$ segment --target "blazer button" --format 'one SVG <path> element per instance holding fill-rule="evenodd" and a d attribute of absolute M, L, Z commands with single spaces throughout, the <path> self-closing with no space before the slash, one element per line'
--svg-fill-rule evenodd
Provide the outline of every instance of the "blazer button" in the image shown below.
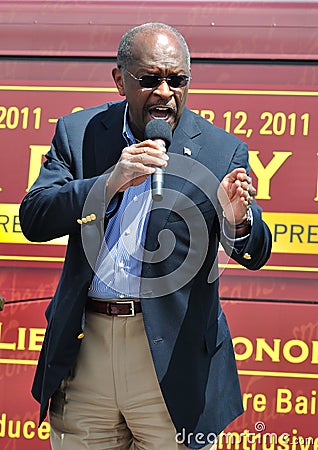
<path fill-rule="evenodd" d="M 243 256 L 243 258 L 247 260 L 251 260 L 252 259 L 250 254 L 249 253 L 245 253 Z"/>
<path fill-rule="evenodd" d="M 81 340 L 82 339 L 84 338 L 85 334 L 84 333 L 80 333 L 77 337 L 77 339 Z"/>

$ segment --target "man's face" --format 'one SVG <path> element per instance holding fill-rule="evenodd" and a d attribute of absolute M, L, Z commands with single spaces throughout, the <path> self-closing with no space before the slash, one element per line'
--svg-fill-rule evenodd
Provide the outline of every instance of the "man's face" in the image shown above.
<path fill-rule="evenodd" d="M 126 97 L 129 105 L 129 124 L 136 138 L 142 140 L 144 136 L 144 130 L 147 123 L 153 119 L 163 119 L 167 121 L 174 130 L 182 113 L 186 101 L 188 90 L 188 82 L 185 87 L 172 88 L 165 79 L 157 86 L 153 88 L 145 88 L 140 86 L 139 81 L 133 77 L 139 78 L 144 75 L 154 74 L 163 77 L 167 77 L 171 75 L 190 75 L 185 52 L 177 37 L 164 31 L 137 35 L 134 42 L 133 51 L 134 59 L 132 64 L 128 67 L 128 71 L 120 71 L 114 68 L 113 75 L 120 94 Z"/>

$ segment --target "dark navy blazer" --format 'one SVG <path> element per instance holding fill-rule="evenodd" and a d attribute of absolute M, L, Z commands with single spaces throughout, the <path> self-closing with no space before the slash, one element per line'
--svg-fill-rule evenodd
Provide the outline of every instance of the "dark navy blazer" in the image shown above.
<path fill-rule="evenodd" d="M 218 293 L 217 254 L 220 240 L 228 255 L 249 269 L 255 270 L 264 265 L 270 255 L 271 235 L 261 216 L 261 210 L 254 201 L 252 205 L 253 219 L 252 232 L 241 247 L 236 248 L 223 236 L 216 191 L 219 181 L 235 167 L 244 167 L 249 171 L 247 146 L 235 137 L 218 128 L 185 108 L 169 148 L 170 159 L 165 181 L 167 203 L 154 205 L 148 224 L 145 247 L 148 252 L 143 264 L 141 282 L 141 299 L 145 327 L 158 378 L 166 404 L 178 432 L 185 436 L 185 444 L 191 448 L 202 448 L 211 433 L 219 434 L 230 422 L 243 412 L 240 389 L 231 338 L 225 316 L 220 306 Z M 118 160 L 122 150 L 126 145 L 122 135 L 125 101 L 97 106 L 59 119 L 51 148 L 37 180 L 23 201 L 20 210 L 21 228 L 28 239 L 40 242 L 67 235 L 69 239 L 62 275 L 55 294 L 46 312 L 48 325 L 32 389 L 33 395 L 41 404 L 41 421 L 45 418 L 50 398 L 75 364 L 81 341 L 79 337 L 83 331 L 83 316 L 94 265 L 107 222 L 105 196 L 107 172 Z M 78 219 L 94 214 L 90 222 L 78 224 Z"/>

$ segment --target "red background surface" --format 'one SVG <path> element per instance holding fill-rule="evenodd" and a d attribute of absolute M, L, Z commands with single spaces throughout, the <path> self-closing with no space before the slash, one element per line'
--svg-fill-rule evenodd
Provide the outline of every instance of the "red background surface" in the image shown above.
<path fill-rule="evenodd" d="M 236 94 L 232 91 L 243 90 L 317 92 L 318 78 L 317 60 L 318 52 L 318 7 L 316 2 L 228 2 L 194 1 L 154 2 L 116 1 L 76 2 L 62 1 L 36 1 L 31 2 L 0 1 L 0 77 L 2 86 L 55 86 L 101 88 L 99 92 L 71 92 L 0 89 L 0 106 L 42 108 L 40 130 L 0 128 L 0 203 L 18 204 L 24 195 L 28 179 L 30 145 L 49 145 L 54 132 L 54 124 L 47 121 L 71 112 L 74 107 L 87 107 L 120 98 L 117 94 L 101 91 L 115 86 L 110 78 L 118 42 L 122 33 L 132 25 L 149 20 L 173 21 L 188 40 L 193 60 L 191 89 L 226 90 L 222 93 L 190 93 L 187 104 L 191 109 L 215 111 L 215 125 L 225 127 L 224 113 L 243 111 L 249 116 L 245 128 L 252 129 L 251 137 L 240 135 L 252 150 L 259 150 L 261 162 L 265 165 L 272 157 L 273 151 L 289 151 L 293 153 L 271 182 L 271 199 L 258 201 L 266 212 L 317 213 L 317 203 L 313 202 L 317 184 L 317 100 L 315 95 Z M 248 358 L 238 362 L 243 397 L 251 393 L 246 412 L 227 429 L 240 433 L 247 429 L 251 434 L 263 423 L 262 433 L 289 434 L 294 436 L 317 437 L 317 408 L 315 402 L 317 387 L 317 346 L 318 342 L 317 299 L 317 271 L 283 271 L 284 266 L 317 269 L 317 252 L 312 254 L 295 254 L 273 253 L 267 266 L 277 268 L 253 273 L 237 268 L 222 271 L 220 291 L 234 340 L 243 338 L 253 350 Z M 27 351 L 30 328 L 45 328 L 44 312 L 57 284 L 61 267 L 60 263 L 29 261 L 28 256 L 63 257 L 65 248 L 60 246 L 0 243 L 0 291 L 8 302 L 22 301 L 6 306 L 0 317 L 0 450 L 44 450 L 49 448 L 48 440 L 40 440 L 37 436 L 38 404 L 31 398 L 30 389 L 39 351 Z M 264 122 L 259 118 L 263 111 L 304 114 L 310 112 L 309 136 L 302 136 L 298 125 L 295 135 L 260 135 L 259 131 Z M 309 350 L 309 356 L 301 363 L 287 362 L 282 349 L 293 339 Z M 241 443 L 239 449 L 315 450 L 313 444 L 302 448 L 299 443 L 280 445 Z M 275 353 L 276 362 L 264 353 L 262 361 L 255 361 L 257 344 L 261 338 L 271 347 L 280 339 L 279 351 Z M 277 393 L 282 388 L 292 393 L 292 410 L 288 413 L 277 413 Z M 266 395 L 266 406 L 263 412 L 255 411 L 252 398 L 260 394 Z M 5 350 L 6 343 L 14 343 L 25 334 L 26 350 Z M 295 413 L 296 397 L 308 398 L 308 410 L 302 414 Z M 235 347 L 238 355 L 246 350 L 242 343 Z M 300 347 L 294 346 L 292 350 L 295 357 L 301 353 Z M 23 426 L 31 438 L 23 437 Z M 238 124 L 233 120 L 231 131 Z"/>

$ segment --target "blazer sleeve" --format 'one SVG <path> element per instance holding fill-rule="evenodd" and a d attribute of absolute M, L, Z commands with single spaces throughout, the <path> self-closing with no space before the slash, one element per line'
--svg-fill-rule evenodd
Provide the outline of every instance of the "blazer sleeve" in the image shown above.
<path fill-rule="evenodd" d="M 96 191 L 96 211 L 102 211 L 104 206 L 106 179 L 105 175 L 87 179 L 81 178 L 81 148 L 72 149 L 69 143 L 69 138 L 63 117 L 58 122 L 50 150 L 46 156 L 46 160 L 41 168 L 39 176 L 22 202 L 20 208 L 20 222 L 23 233 L 29 241 L 42 242 L 67 235 L 79 229 L 77 219 L 82 218 L 82 211 L 88 194 L 94 185 L 101 177 L 105 177 L 105 183 L 96 183 L 100 187 Z"/>
<path fill-rule="evenodd" d="M 226 253 L 238 263 L 251 270 L 258 270 L 266 263 L 270 256 L 272 244 L 272 238 L 270 230 L 262 218 L 262 210 L 255 200 L 254 200 L 250 208 L 251 208 L 253 216 L 253 223 L 250 234 L 245 240 L 243 246 L 241 242 L 237 245 L 226 238 L 221 227 L 220 237 L 221 243 Z M 249 175 L 250 169 L 248 158 L 248 152 L 246 143 L 241 143 L 237 148 L 235 152 L 227 173 L 229 173 L 236 168 L 240 167 L 244 167 Z"/>

